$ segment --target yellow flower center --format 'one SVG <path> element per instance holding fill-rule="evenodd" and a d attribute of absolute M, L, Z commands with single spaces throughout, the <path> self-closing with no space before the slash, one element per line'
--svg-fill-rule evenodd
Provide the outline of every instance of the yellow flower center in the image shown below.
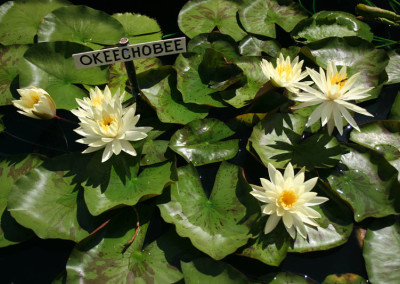
<path fill-rule="evenodd" d="M 292 70 L 292 69 L 291 65 L 281 64 L 280 63 L 277 67 L 277 71 L 280 77 L 282 77 L 282 75 L 285 71 L 285 79 L 288 80 L 288 78 Z"/>
<path fill-rule="evenodd" d="M 283 190 L 282 194 L 280 196 L 278 201 L 280 205 L 286 209 L 291 208 L 295 203 L 298 199 L 298 197 L 296 193 L 295 193 L 293 189 L 288 189 L 290 190 Z"/>
<path fill-rule="evenodd" d="M 109 115 L 107 115 L 101 118 L 103 119 L 100 121 L 100 125 L 105 132 L 108 132 L 110 126 L 115 122 L 116 122 L 116 119 L 113 117 Z"/>
<path fill-rule="evenodd" d="M 30 97 L 31 100 L 28 103 L 28 107 L 31 108 L 40 101 L 40 97 L 39 94 L 35 93 L 33 94 L 31 94 Z"/>
<path fill-rule="evenodd" d="M 103 98 L 102 96 L 98 96 L 92 100 L 92 103 L 94 107 L 96 107 L 102 103 L 103 99 Z"/>
<path fill-rule="evenodd" d="M 345 76 L 340 76 L 339 73 L 334 74 L 336 75 L 331 75 L 330 80 L 332 85 L 336 84 L 337 85 L 339 86 L 339 90 L 343 87 L 346 82 L 348 78 L 347 79 L 347 74 L 343 75 Z"/>

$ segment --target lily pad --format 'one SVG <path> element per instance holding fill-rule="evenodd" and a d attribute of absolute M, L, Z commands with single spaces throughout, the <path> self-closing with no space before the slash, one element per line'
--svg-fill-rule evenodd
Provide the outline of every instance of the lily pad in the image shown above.
<path fill-rule="evenodd" d="M 384 219 L 374 221 L 368 228 L 364 241 L 363 254 L 368 277 L 371 283 L 397 283 L 400 278 L 400 262 L 398 256 L 400 252 L 400 227 L 398 222 L 394 220 L 394 218 L 389 217 Z"/>
<path fill-rule="evenodd" d="M 236 15 L 238 8 L 235 2 L 224 0 L 193 0 L 187 2 L 182 8 L 178 16 L 178 23 L 180 30 L 190 38 L 192 38 L 201 33 L 207 33 L 213 31 L 216 26 L 221 33 L 229 35 L 237 41 L 243 38 L 246 34 L 240 27 L 236 19 Z"/>
<path fill-rule="evenodd" d="M 130 44 L 134 44 L 146 42 L 156 41 L 162 39 L 162 34 L 161 29 L 156 20 L 144 15 L 128 13 L 118 13 L 111 16 L 118 20 L 122 25 L 124 27 L 125 35 L 129 40 Z"/>
<path fill-rule="evenodd" d="M 385 51 L 381 49 L 376 49 L 374 45 L 365 40 L 358 37 L 350 37 L 338 38 L 329 38 L 314 42 L 304 47 L 302 47 L 301 52 L 312 60 L 318 65 L 326 69 L 329 62 L 334 62 L 338 66 L 348 66 L 348 76 L 360 72 L 361 74 L 357 81 L 358 84 L 366 88 L 369 87 L 374 87 L 369 93 L 371 96 L 362 100 L 363 101 L 373 99 L 379 96 L 382 86 L 387 79 L 387 76 L 385 70 L 387 63 L 388 65 L 389 58 Z"/>
<path fill-rule="evenodd" d="M 398 180 L 400 180 L 400 136 L 399 132 L 400 126 L 400 122 L 394 121 L 380 121 L 362 125 L 360 128 L 360 132 L 356 131 L 352 131 L 350 136 L 350 140 L 365 147 L 378 152 L 399 172 L 398 176 Z"/>
<path fill-rule="evenodd" d="M 350 273 L 345 273 L 347 274 L 342 274 L 338 275 L 334 274 L 330 275 L 327 276 L 322 283 L 323 284 L 366 284 L 368 283 L 364 278 L 359 275 Z"/>
<path fill-rule="evenodd" d="M 183 157 L 186 161 L 198 166 L 221 161 L 231 159 L 237 154 L 239 147 L 238 139 L 222 141 L 221 140 L 233 135 L 235 133 L 231 129 L 222 122 L 216 119 L 208 118 L 210 119 L 196 120 L 191 122 L 184 127 L 173 134 L 170 141 L 170 148 Z"/>
<path fill-rule="evenodd" d="M 0 42 L 2 45 L 25 44 L 30 44 L 34 43 L 34 38 L 37 33 L 39 24 L 43 21 L 43 17 L 55 9 L 71 4 L 67 1 L 61 0 L 31 0 L 29 1 L 9 1 L 0 6 Z"/>
<path fill-rule="evenodd" d="M 373 33 L 370 31 L 370 27 L 365 23 L 360 21 L 352 14 L 340 11 L 323 11 L 316 13 L 309 18 L 304 20 L 297 25 L 291 33 L 291 34 L 294 39 L 303 43 L 308 43 L 330 37 L 335 37 L 358 36 L 370 42 L 373 38 Z"/>
<path fill-rule="evenodd" d="M 239 7 L 239 15 L 240 21 L 246 31 L 250 33 L 274 38 L 276 37 L 275 24 L 277 24 L 287 32 L 290 32 L 296 25 L 299 22 L 307 17 L 306 12 L 301 8 L 299 4 L 294 1 L 290 1 L 286 0 L 282 1 L 276 0 L 244 0 Z"/>
<path fill-rule="evenodd" d="M 189 262 L 181 262 L 181 266 L 184 277 L 184 281 L 188 284 L 197 283 L 221 284 L 240 283 L 249 283 L 247 277 L 239 271 L 234 268 L 228 264 L 223 262 L 214 260 L 210 258 L 199 258 Z"/>
<path fill-rule="evenodd" d="M 172 235 L 168 233 L 155 241 L 145 246 L 144 243 L 147 231 L 150 221 L 151 210 L 152 206 L 148 204 L 140 207 L 136 208 L 137 216 L 132 208 L 126 208 L 113 217 L 107 225 L 99 231 L 85 239 L 76 246 L 72 252 L 67 264 L 67 282 L 75 283 L 80 282 L 115 283 L 174 283 L 182 279 L 182 274 L 174 265 L 170 263 L 183 249 L 177 245 Z M 139 221 L 139 227 L 135 226 Z"/>
<path fill-rule="evenodd" d="M 249 232 L 252 224 L 259 213 L 254 211 L 257 207 L 257 201 L 249 195 L 250 187 L 244 180 L 241 173 L 241 169 L 237 166 L 223 162 L 218 170 L 213 189 L 208 199 L 202 187 L 201 182 L 195 167 L 190 164 L 184 167 L 178 168 L 178 182 L 171 185 L 171 200 L 166 203 L 158 205 L 164 220 L 175 225 L 177 233 L 181 236 L 189 238 L 194 246 L 217 260 L 221 259 L 237 250 L 241 246 L 245 245 L 250 237 Z"/>
<path fill-rule="evenodd" d="M 0 46 L 0 105 L 6 105 L 11 104 L 11 102 L 14 98 L 11 92 L 15 92 L 15 87 L 12 87 L 13 82 L 15 82 L 17 78 L 18 74 L 18 64 L 20 60 L 23 56 L 28 47 L 27 45 L 15 45 L 11 46 Z"/>
<path fill-rule="evenodd" d="M 55 102 L 57 107 L 70 110 L 78 106 L 75 100 L 77 98 L 83 98 L 87 93 L 80 88 L 75 84 L 101 85 L 108 82 L 108 69 L 97 67 L 86 69 L 77 70 L 71 54 L 88 51 L 91 49 L 79 44 L 66 42 L 55 42 L 51 43 L 43 43 L 37 44 L 29 48 L 25 53 L 24 58 L 20 61 L 19 68 L 19 81 L 20 87 L 25 87 L 32 85 L 44 89 L 51 95 Z"/>
<path fill-rule="evenodd" d="M 359 222 L 369 217 L 375 217 L 377 218 L 400 213 L 400 197 L 398 193 L 400 188 L 397 178 L 397 171 L 389 165 L 387 161 L 380 155 L 364 149 L 347 148 L 348 152 L 341 157 L 341 164 L 347 168 L 329 176 L 328 180 L 333 190 L 345 201 L 350 205 L 354 213 L 354 219 Z"/>
<path fill-rule="evenodd" d="M 32 231 L 18 224 L 11 216 L 7 209 L 7 201 L 12 185 L 21 177 L 27 174 L 41 164 L 42 160 L 39 156 L 31 155 L 25 156 L 17 156 L 10 158 L 0 160 L 0 182 L 1 186 L 0 195 L 0 213 L 1 217 L 0 230 L 0 247 L 4 247 L 22 242 L 28 239 L 34 235 Z"/>
<path fill-rule="evenodd" d="M 113 45 L 118 44 L 119 40 L 124 36 L 124 29 L 121 23 L 103 11 L 96 10 L 86 6 L 70 6 L 59 8 L 48 14 L 44 18 L 38 29 L 38 42 L 69 41 L 84 44 L 92 43 L 102 45 Z"/>
<path fill-rule="evenodd" d="M 389 114 L 388 119 L 392 119 L 395 120 L 400 121 L 400 92 L 398 92 L 392 106 L 391 110 Z"/>
<path fill-rule="evenodd" d="M 169 148 L 169 141 L 165 140 L 147 140 L 144 145 L 143 147 L 142 156 L 140 163 L 141 166 L 151 165 L 163 162 L 169 160 L 173 158 L 172 152 L 168 152 Z"/>
<path fill-rule="evenodd" d="M 157 115 L 161 122 L 168 123 L 186 124 L 193 120 L 203 118 L 208 115 L 208 107 L 194 104 L 185 104 L 182 100 L 181 94 L 179 92 L 176 88 L 176 75 L 172 68 L 166 66 L 144 72 L 138 75 L 139 84 L 146 99 L 152 107 L 156 109 Z"/>
<path fill-rule="evenodd" d="M 400 83 L 400 54 L 399 54 L 394 51 L 391 51 L 388 53 L 389 57 L 389 61 L 385 69 L 388 76 L 388 80 L 385 84 L 393 84 Z"/>
<path fill-rule="evenodd" d="M 281 48 L 280 47 L 279 43 L 275 40 L 265 40 L 259 39 L 254 36 L 248 35 L 242 39 L 239 44 L 240 53 L 245 56 L 260 56 L 264 54 L 266 54 L 272 57 L 278 57 Z"/>
<path fill-rule="evenodd" d="M 279 272 L 277 273 L 272 273 L 259 277 L 258 279 L 266 283 L 279 284 L 295 283 L 298 284 L 316 284 L 316 282 L 315 282 L 304 275 L 304 276 L 299 275 L 289 272 Z"/>

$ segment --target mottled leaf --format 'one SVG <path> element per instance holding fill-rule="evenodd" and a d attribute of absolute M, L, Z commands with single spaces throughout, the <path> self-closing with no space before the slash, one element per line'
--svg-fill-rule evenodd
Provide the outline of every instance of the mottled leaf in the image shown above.
<path fill-rule="evenodd" d="M 302 276 L 289 272 L 279 272 L 277 273 L 272 273 L 259 277 L 258 279 L 263 281 L 263 283 L 282 284 L 294 283 L 299 284 L 317 284 L 313 280 L 309 279 L 306 275 Z"/>
<path fill-rule="evenodd" d="M 341 274 L 337 275 L 337 274 L 328 275 L 324 280 L 322 283 L 323 284 L 366 284 L 368 283 L 364 278 L 359 275 L 351 273 L 347 273 L 345 274 Z"/>
<path fill-rule="evenodd" d="M 239 44 L 240 53 L 245 56 L 259 56 L 263 55 L 263 53 L 273 57 L 277 57 L 279 53 L 280 49 L 280 47 L 279 43 L 275 40 L 261 40 L 254 36 L 248 35 L 241 40 Z"/>
<path fill-rule="evenodd" d="M 140 163 L 141 166 L 151 165 L 169 160 L 173 157 L 172 152 L 168 151 L 169 147 L 169 141 L 165 140 L 146 140 L 146 141 L 143 147 L 142 156 Z"/>
<path fill-rule="evenodd" d="M 393 84 L 400 83 L 400 54 L 399 54 L 394 51 L 391 51 L 388 53 L 389 57 L 389 61 L 385 69 L 388 76 L 388 80 L 385 84 Z"/>

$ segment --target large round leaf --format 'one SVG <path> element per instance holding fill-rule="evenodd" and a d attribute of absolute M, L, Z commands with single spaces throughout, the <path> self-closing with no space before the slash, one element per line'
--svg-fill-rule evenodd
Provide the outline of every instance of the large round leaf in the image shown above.
<path fill-rule="evenodd" d="M 134 44 L 154 41 L 161 40 L 162 36 L 161 29 L 156 20 L 146 16 L 138 14 L 126 13 L 116 13 L 118 14 L 113 14 L 113 18 L 117 19 L 122 25 L 124 27 L 125 35 L 129 40 L 130 44 Z"/>
<path fill-rule="evenodd" d="M 201 33 L 207 33 L 213 31 L 216 26 L 221 33 L 229 35 L 237 41 L 244 37 L 246 34 L 240 27 L 237 22 L 236 15 L 238 9 L 235 2 L 226 0 L 191 0 L 184 5 L 181 10 L 178 17 L 178 24 L 181 31 L 185 33 L 188 37 L 192 38 Z"/>
<path fill-rule="evenodd" d="M 393 84 L 400 83 L 400 54 L 399 54 L 394 51 L 390 51 L 388 54 L 389 54 L 389 58 L 390 58 L 387 66 L 386 67 L 386 71 L 388 75 L 388 82 L 385 84 Z"/>
<path fill-rule="evenodd" d="M 370 27 L 365 23 L 360 21 L 353 15 L 349 13 L 338 11 L 322 11 L 315 14 L 310 18 L 304 20 L 295 27 L 291 34 L 295 40 L 307 43 L 330 37 L 358 36 L 368 41 L 372 41 L 373 35 L 370 31 Z"/>
<path fill-rule="evenodd" d="M 258 206 L 255 199 L 250 197 L 249 193 L 250 187 L 243 179 L 240 168 L 229 163 L 223 162 L 218 170 L 213 189 L 209 198 L 207 198 L 196 170 L 191 164 L 178 169 L 178 182 L 171 186 L 171 200 L 167 203 L 158 205 L 161 211 L 161 215 L 166 222 L 175 224 L 178 235 L 189 238 L 195 247 L 211 256 L 213 258 L 218 260 L 232 253 L 245 244 L 250 237 L 250 227 L 259 212 L 254 212 Z"/>
<path fill-rule="evenodd" d="M 11 104 L 11 102 L 14 98 L 11 92 L 15 92 L 15 86 L 11 85 L 16 81 L 18 73 L 18 64 L 23 55 L 28 48 L 28 45 L 15 45 L 13 46 L 7 46 L 9 47 L 0 46 L 0 105 L 4 105 Z"/>
<path fill-rule="evenodd" d="M 33 235 L 32 231 L 28 230 L 17 223 L 11 216 L 7 209 L 7 201 L 12 185 L 22 176 L 26 175 L 33 169 L 39 166 L 42 161 L 40 157 L 32 155 L 25 156 L 18 156 L 6 159 L 0 160 L 0 182 L 1 186 L 0 195 L 0 213 L 1 217 L 0 230 L 0 247 L 3 247 L 21 242 L 29 238 Z"/>
<path fill-rule="evenodd" d="M 43 17 L 53 10 L 63 6 L 69 5 L 69 1 L 59 0 L 32 0 L 28 1 L 9 1 L 0 6 L 0 43 L 4 45 L 23 44 L 29 44 L 34 43 L 34 38 L 37 33 L 39 24 L 43 21 Z"/>
<path fill-rule="evenodd" d="M 400 213 L 400 198 L 399 194 L 400 186 L 397 179 L 397 171 L 389 165 L 383 157 L 370 151 L 362 150 L 357 150 L 354 148 L 348 148 L 348 152 L 341 157 L 341 164 L 346 166 L 347 170 L 342 170 L 338 173 L 328 177 L 328 180 L 333 190 L 352 207 L 354 214 L 354 219 L 359 222 L 369 217 L 382 217 Z"/>
<path fill-rule="evenodd" d="M 234 139 L 225 141 L 220 141 L 223 139 L 233 135 L 234 133 L 229 127 L 219 120 L 210 118 L 211 119 L 196 120 L 191 122 L 181 129 L 174 133 L 170 141 L 170 148 L 183 157 L 184 157 L 187 162 L 190 162 L 197 166 L 221 161 L 233 158 L 237 153 L 239 148 L 238 139 Z"/>
<path fill-rule="evenodd" d="M 109 186 L 104 190 L 99 186 L 97 187 L 86 187 L 84 194 L 85 200 L 89 210 L 94 215 L 99 215 L 105 211 L 120 205 L 136 205 L 142 197 L 147 196 L 159 195 L 167 184 L 172 182 L 173 178 L 172 174 L 174 165 L 171 161 L 166 163 L 146 168 L 138 175 L 127 169 L 124 171 L 131 172 L 131 176 L 121 180 L 121 179 L 118 175 L 118 170 L 112 169 L 110 176 Z M 114 166 L 117 167 L 123 167 L 122 162 Z"/>
<path fill-rule="evenodd" d="M 208 107 L 191 104 L 185 104 L 182 100 L 181 94 L 179 92 L 176 87 L 176 73 L 169 67 L 160 67 L 160 68 L 141 73 L 138 77 L 140 87 L 147 101 L 156 109 L 157 115 L 160 121 L 166 123 L 171 123 L 186 124 L 193 120 L 203 118 L 208 115 Z"/>
<path fill-rule="evenodd" d="M 67 263 L 67 283 L 91 282 L 96 283 L 174 283 L 182 278 L 182 274 L 179 271 L 171 262 L 175 261 L 179 264 L 179 259 L 175 260 L 185 247 L 181 239 L 179 243 L 175 235 L 167 234 L 144 247 L 144 243 L 150 220 L 149 220 L 153 205 L 149 204 L 136 208 L 137 216 L 132 208 L 127 208 L 119 212 L 103 229 L 92 235 L 78 244 L 73 251 Z M 133 237 L 134 237 L 133 243 L 129 244 Z M 138 221 L 140 226 L 136 227 Z M 138 233 L 134 238 L 135 232 Z"/>
<path fill-rule="evenodd" d="M 375 88 L 368 93 L 372 95 L 363 101 L 378 97 L 382 86 L 387 78 L 385 68 L 388 63 L 389 58 L 385 51 L 381 49 L 376 49 L 372 44 L 365 40 L 358 37 L 346 37 L 342 38 L 329 38 L 314 42 L 302 48 L 301 51 L 318 65 L 326 69 L 329 62 L 333 62 L 338 66 L 348 66 L 348 74 L 351 75 L 360 72 L 361 74 L 357 81 L 358 84 L 364 87 L 371 87 Z"/>
<path fill-rule="evenodd" d="M 352 131 L 350 136 L 350 140 L 372 150 L 374 150 L 381 154 L 392 166 L 398 170 L 398 180 L 400 180 L 400 136 L 399 132 L 400 128 L 400 122 L 394 121 L 380 121 L 362 125 L 360 128 L 360 132 L 356 131 Z"/>
<path fill-rule="evenodd" d="M 81 43 L 83 44 L 92 43 L 104 45 L 112 45 L 117 44 L 122 37 L 124 37 L 124 28 L 120 22 L 104 12 L 96 10 L 86 6 L 69 6 L 59 8 L 44 17 L 44 21 L 39 25 L 38 34 L 38 41 L 41 42 L 66 41 Z"/>
<path fill-rule="evenodd" d="M 239 45 L 240 51 L 241 54 L 247 56 L 260 56 L 264 53 L 272 57 L 278 57 L 281 48 L 280 47 L 279 43 L 275 40 L 261 40 L 254 36 L 249 35 L 244 38 L 241 41 Z"/>
<path fill-rule="evenodd" d="M 363 254 L 368 277 L 371 283 L 397 283 L 400 278 L 400 261 L 399 257 L 400 251 L 400 228 L 399 223 L 392 218 L 387 218 L 385 219 L 377 219 L 368 228 L 364 242 Z"/>
<path fill-rule="evenodd" d="M 277 24 L 287 32 L 290 32 L 300 20 L 307 18 L 306 12 L 294 1 L 264 0 L 246 0 L 240 4 L 239 13 L 240 21 L 247 32 L 274 38 L 276 37 L 275 24 Z"/>
<path fill-rule="evenodd" d="M 57 107 L 69 110 L 78 106 L 75 99 L 84 97 L 87 94 L 75 84 L 99 85 L 108 82 L 108 73 L 107 69 L 99 67 L 95 67 L 77 70 L 72 59 L 72 54 L 91 50 L 80 44 L 65 42 L 55 42 L 53 43 L 41 43 L 33 46 L 27 50 L 19 65 L 19 77 L 20 87 L 25 87 L 32 85 L 45 89 L 51 95 L 55 102 Z"/>
<path fill-rule="evenodd" d="M 210 258 L 198 258 L 189 263 L 181 262 L 181 266 L 184 277 L 184 281 L 188 284 L 197 283 L 219 284 L 244 283 L 242 284 L 249 283 L 247 277 L 239 271 L 235 269 L 231 266 L 223 262 L 214 260 Z"/>

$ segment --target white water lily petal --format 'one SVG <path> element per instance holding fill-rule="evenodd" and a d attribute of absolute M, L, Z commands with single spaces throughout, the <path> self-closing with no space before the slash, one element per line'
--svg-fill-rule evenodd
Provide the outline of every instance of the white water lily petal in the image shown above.
<path fill-rule="evenodd" d="M 264 233 L 267 234 L 271 232 L 277 225 L 281 218 L 275 214 L 271 214 L 268 219 L 264 229 Z"/>
<path fill-rule="evenodd" d="M 49 94 L 45 90 L 38 88 L 34 86 L 30 86 L 29 88 L 21 89 L 17 89 L 17 91 L 21 96 L 19 100 L 13 100 L 12 103 L 16 108 L 21 109 L 17 112 L 26 116 L 37 119 L 45 119 L 45 120 L 54 118 L 56 115 L 56 107 L 55 103 Z"/>

